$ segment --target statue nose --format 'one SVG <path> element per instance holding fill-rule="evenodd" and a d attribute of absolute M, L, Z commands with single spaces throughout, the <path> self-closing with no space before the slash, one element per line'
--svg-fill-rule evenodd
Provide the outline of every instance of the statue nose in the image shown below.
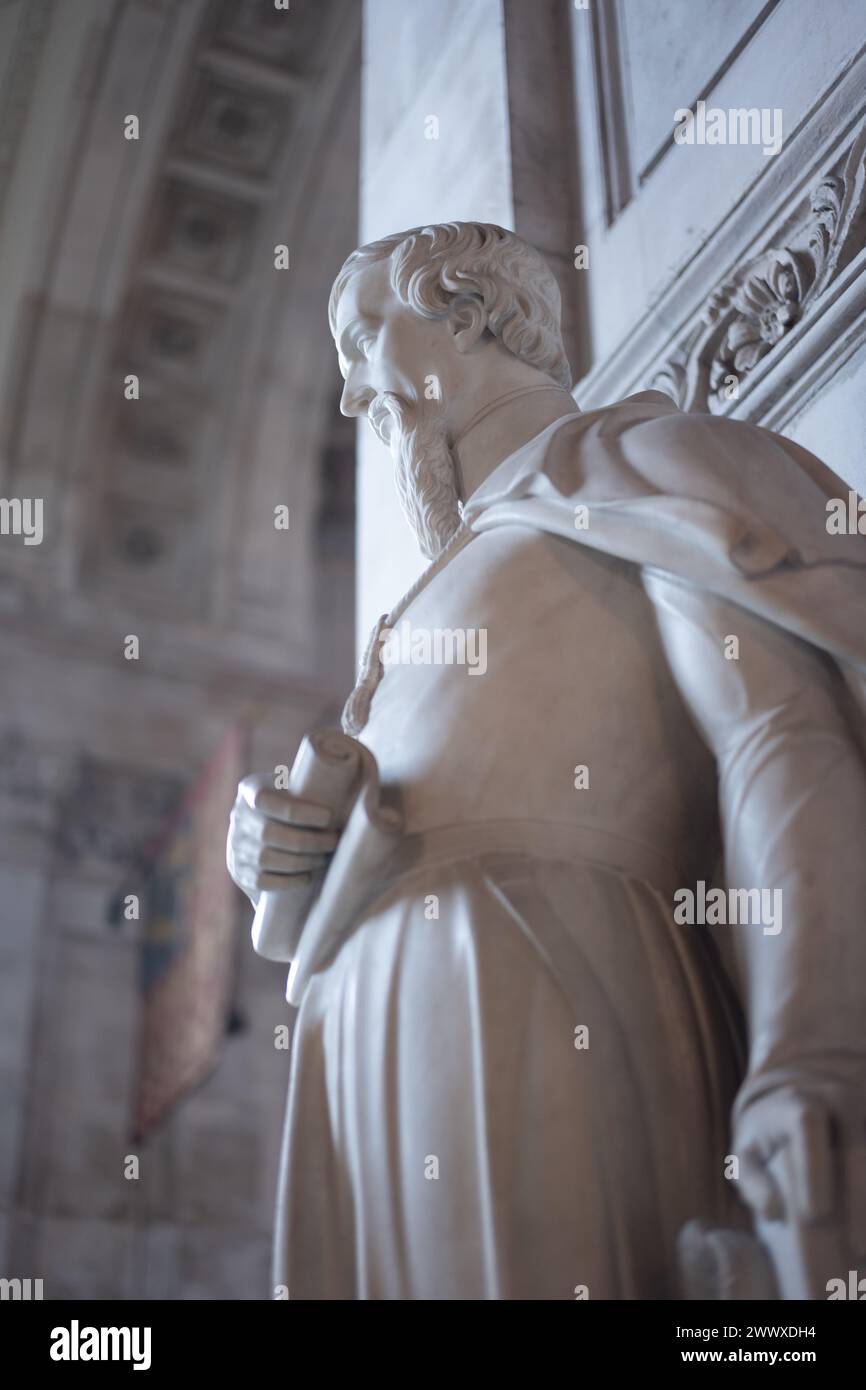
<path fill-rule="evenodd" d="M 366 414 L 370 403 L 375 398 L 375 392 L 368 388 L 353 388 L 347 379 L 340 401 L 340 410 L 343 415 L 350 417 L 354 417 Z"/>

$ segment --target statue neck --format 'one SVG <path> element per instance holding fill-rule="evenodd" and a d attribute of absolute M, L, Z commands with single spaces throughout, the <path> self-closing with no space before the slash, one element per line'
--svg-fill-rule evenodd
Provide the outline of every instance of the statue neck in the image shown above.
<path fill-rule="evenodd" d="M 498 464 L 558 418 L 578 412 L 578 407 L 568 391 L 550 382 L 537 382 L 517 387 L 485 402 L 455 434 L 450 443 L 457 473 L 458 492 L 461 501 L 466 501 Z"/>

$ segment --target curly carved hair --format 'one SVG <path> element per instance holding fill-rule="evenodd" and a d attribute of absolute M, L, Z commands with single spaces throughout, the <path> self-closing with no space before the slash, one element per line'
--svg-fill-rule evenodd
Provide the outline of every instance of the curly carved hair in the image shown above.
<path fill-rule="evenodd" d="M 403 303 L 427 318 L 445 318 L 455 298 L 467 296 L 480 300 L 486 312 L 488 328 L 512 354 L 549 375 L 568 391 L 573 379 L 560 332 L 561 302 L 558 284 L 540 253 L 512 232 L 490 223 L 450 222 L 419 227 L 361 246 L 348 257 L 334 281 L 329 302 L 329 323 L 334 335 L 339 298 L 352 275 L 369 265 L 390 258 L 390 284 Z"/>

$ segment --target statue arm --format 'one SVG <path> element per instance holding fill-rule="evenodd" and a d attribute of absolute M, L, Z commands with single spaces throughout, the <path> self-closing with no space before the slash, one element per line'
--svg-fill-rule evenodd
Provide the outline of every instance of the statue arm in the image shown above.
<path fill-rule="evenodd" d="M 749 1063 L 733 1115 L 733 1151 L 740 1158 L 740 1185 L 766 1241 L 768 1222 L 785 1223 L 800 1263 L 799 1296 L 815 1295 L 825 1274 L 845 1275 L 833 1264 L 866 1256 L 866 844 L 866 770 L 851 726 L 845 686 L 838 670 L 819 651 L 742 609 L 653 570 L 644 575 L 668 661 L 687 706 L 716 757 L 727 888 L 768 890 L 774 921 L 719 928 L 734 933 L 749 1031 Z"/>

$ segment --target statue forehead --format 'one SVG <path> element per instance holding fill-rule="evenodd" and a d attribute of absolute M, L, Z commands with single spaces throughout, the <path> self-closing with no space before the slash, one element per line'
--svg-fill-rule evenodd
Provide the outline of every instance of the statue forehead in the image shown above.
<path fill-rule="evenodd" d="M 389 303 L 398 299 L 390 283 L 390 258 L 360 268 L 354 272 L 347 282 L 339 299 L 336 318 L 338 332 L 346 324 L 357 318 L 373 319 L 380 316 Z"/>

